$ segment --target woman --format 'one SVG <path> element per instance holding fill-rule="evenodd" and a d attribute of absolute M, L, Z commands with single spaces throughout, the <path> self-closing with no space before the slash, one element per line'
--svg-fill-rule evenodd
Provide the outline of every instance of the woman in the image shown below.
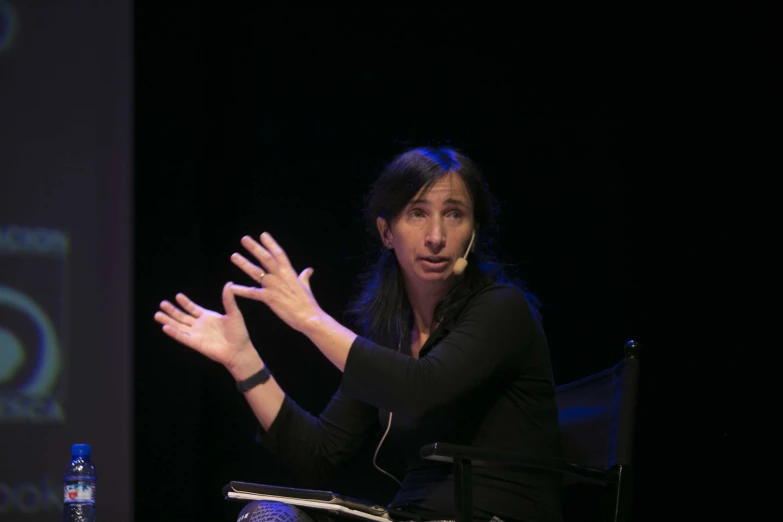
<path fill-rule="evenodd" d="M 406 464 L 402 480 L 380 469 L 401 485 L 390 507 L 423 519 L 454 518 L 453 475 L 450 466 L 418 458 L 419 447 L 437 441 L 513 450 L 542 455 L 559 455 L 560 446 L 548 348 L 536 311 L 521 289 L 508 282 L 497 264 L 491 261 L 486 247 L 496 208 L 478 169 L 468 157 L 450 148 L 417 148 L 399 156 L 387 166 L 371 188 L 365 213 L 380 241 L 382 253 L 365 280 L 363 291 L 353 304 L 354 330 L 342 325 L 320 308 L 308 284 L 314 270 L 308 268 L 297 275 L 283 250 L 267 232 L 257 241 L 245 236 L 240 242 L 254 257 L 254 262 L 235 252 L 231 261 L 261 286 L 251 287 L 228 283 L 222 291 L 226 315 L 203 309 L 179 293 L 176 299 L 182 310 L 165 300 L 155 317 L 168 335 L 224 365 L 239 384 L 259 422 L 259 441 L 314 487 L 322 484 L 329 472 L 356 451 L 379 417 L 385 430 L 381 443 L 384 451 L 397 451 Z M 318 418 L 299 408 L 267 373 L 261 358 L 251 342 L 235 300 L 236 295 L 263 302 L 292 328 L 306 335 L 343 374 L 340 388 Z M 560 520 L 559 479 L 539 472 L 473 469 L 474 518 L 541 521 Z"/>

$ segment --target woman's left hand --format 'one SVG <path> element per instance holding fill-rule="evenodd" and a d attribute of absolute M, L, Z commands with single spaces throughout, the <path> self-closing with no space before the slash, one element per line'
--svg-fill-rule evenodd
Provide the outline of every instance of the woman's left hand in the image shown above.
<path fill-rule="evenodd" d="M 301 332 L 309 320 L 315 318 L 322 312 L 311 291 L 309 280 L 313 272 L 313 268 L 307 268 L 297 275 L 284 251 L 268 233 L 264 232 L 260 237 L 260 244 L 248 236 L 242 238 L 241 243 L 256 259 L 260 265 L 254 264 L 238 253 L 234 253 L 231 257 L 232 262 L 262 287 L 250 287 L 233 284 L 232 289 L 234 294 L 265 303 L 276 315 L 292 328 Z"/>

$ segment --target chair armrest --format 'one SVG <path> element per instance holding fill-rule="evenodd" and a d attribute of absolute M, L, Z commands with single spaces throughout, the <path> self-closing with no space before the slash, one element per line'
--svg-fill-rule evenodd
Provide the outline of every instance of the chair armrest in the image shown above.
<path fill-rule="evenodd" d="M 455 459 L 462 461 L 470 461 L 473 466 L 513 469 L 537 469 L 561 473 L 573 474 L 582 477 L 607 482 L 615 482 L 617 474 L 614 470 L 608 470 L 581 465 L 561 458 L 531 456 L 515 452 L 438 442 L 423 446 L 420 450 L 420 457 L 428 460 L 454 463 Z"/>

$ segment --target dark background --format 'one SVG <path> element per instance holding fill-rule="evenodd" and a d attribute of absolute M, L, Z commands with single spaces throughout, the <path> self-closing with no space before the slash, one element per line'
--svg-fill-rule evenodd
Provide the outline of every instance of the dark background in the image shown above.
<path fill-rule="evenodd" d="M 467 9 L 302 10 L 296 11 L 194 7 L 179 9 L 160 3 L 136 2 L 135 108 L 135 515 L 196 521 L 234 520 L 240 506 L 224 501 L 220 488 L 231 480 L 296 485 L 294 478 L 252 441 L 256 422 L 225 369 L 165 337 L 152 317 L 160 301 L 182 291 L 203 306 L 221 311 L 220 291 L 225 281 L 251 283 L 229 260 L 243 234 L 273 233 L 298 270 L 313 265 L 312 289 L 323 308 L 338 318 L 355 290 L 355 278 L 370 259 L 360 214 L 363 196 L 381 165 L 409 146 L 449 142 L 477 161 L 502 205 L 498 254 L 515 266 L 541 300 L 557 384 L 607 368 L 621 357 L 624 342 L 634 337 L 645 346 L 637 445 L 636 515 L 639 520 L 667 501 L 655 497 L 657 407 L 649 387 L 656 349 L 661 351 L 644 267 L 651 254 L 636 203 L 648 181 L 626 151 L 641 139 L 627 124 L 626 62 L 612 52 L 621 46 L 600 34 L 532 36 L 504 10 L 481 14 Z M 304 337 L 290 330 L 261 304 L 241 302 L 255 344 L 285 391 L 313 414 L 319 412 L 339 383 L 339 373 Z M 383 500 L 390 491 L 385 479 L 371 468 L 361 457 L 334 488 L 340 492 Z M 719 448 L 720 421 L 708 416 L 701 426 L 712 448 Z M 362 469 L 368 476 L 351 481 Z"/>

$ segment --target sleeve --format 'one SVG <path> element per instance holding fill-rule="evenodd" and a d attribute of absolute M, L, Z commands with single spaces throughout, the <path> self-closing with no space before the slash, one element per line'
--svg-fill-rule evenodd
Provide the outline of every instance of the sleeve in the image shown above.
<path fill-rule="evenodd" d="M 350 349 L 342 381 L 343 391 L 377 407 L 401 414 L 413 419 L 419 419 L 437 408 L 447 406 L 503 371 L 522 365 L 526 349 L 539 326 L 528 302 L 521 292 L 513 288 L 497 288 L 480 293 L 470 301 L 450 332 L 424 356 L 418 359 L 382 347 L 362 337 L 357 338 Z"/>
<path fill-rule="evenodd" d="M 259 426 L 255 440 L 268 450 L 278 456 L 284 465 L 311 488 L 321 488 L 326 484 L 333 470 L 357 451 L 361 446 L 365 438 L 377 421 L 377 409 L 369 404 L 348 396 L 339 388 L 323 412 L 317 417 L 304 410 L 294 401 L 287 396 L 278 415 L 267 432 Z"/>

